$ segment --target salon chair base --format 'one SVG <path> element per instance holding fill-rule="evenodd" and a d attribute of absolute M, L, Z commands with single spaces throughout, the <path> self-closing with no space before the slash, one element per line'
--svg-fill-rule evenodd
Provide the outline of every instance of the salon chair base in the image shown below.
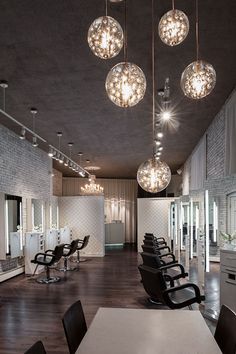
<path fill-rule="evenodd" d="M 59 277 L 54 276 L 56 277 L 52 277 L 46 278 L 36 279 L 37 282 L 41 284 L 49 284 L 58 282 L 62 279 Z"/>
<path fill-rule="evenodd" d="M 68 259 L 66 256 L 64 259 L 64 267 L 62 268 L 58 268 L 59 271 L 67 272 L 68 271 L 73 271 L 77 269 L 74 267 L 70 267 L 68 264 Z"/>

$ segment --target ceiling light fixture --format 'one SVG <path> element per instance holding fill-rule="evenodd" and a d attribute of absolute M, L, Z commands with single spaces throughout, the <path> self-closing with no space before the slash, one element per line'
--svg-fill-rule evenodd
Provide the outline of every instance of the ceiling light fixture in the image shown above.
<path fill-rule="evenodd" d="M 90 48 L 95 55 L 102 59 L 109 59 L 114 57 L 118 55 L 122 48 L 124 39 L 122 27 L 120 25 L 115 19 L 107 15 L 107 0 L 105 0 L 106 10 L 106 15 L 98 18 L 93 22 L 89 28 L 88 33 L 88 43 Z"/>
<path fill-rule="evenodd" d="M 169 111 L 165 111 L 161 113 L 161 118 L 165 121 L 171 120 L 170 119 L 171 117 L 171 113 Z"/>
<path fill-rule="evenodd" d="M 26 131 L 24 127 L 21 127 L 21 132 L 19 136 L 19 137 L 21 140 L 25 140 L 26 136 Z"/>
<path fill-rule="evenodd" d="M 198 0 L 196 0 L 196 60 L 187 66 L 183 72 L 181 78 L 181 87 L 185 95 L 190 98 L 195 99 L 200 99 L 210 94 L 214 88 L 216 83 L 216 73 L 212 65 L 203 60 L 199 60 L 199 23 L 198 4 Z"/>
<path fill-rule="evenodd" d="M 154 17 L 154 0 L 152 0 L 152 91 L 153 95 L 152 100 L 152 110 L 153 132 L 153 156 L 149 159 L 141 164 L 138 169 L 137 174 L 137 180 L 142 189 L 148 192 L 155 193 L 159 192 L 163 190 L 167 187 L 170 182 L 171 178 L 171 172 L 169 166 L 164 162 L 159 160 L 159 156 L 161 155 L 161 152 L 156 152 L 155 135 L 155 99 L 155 40 Z M 161 132 L 159 132 L 158 138 L 162 138 Z"/>
<path fill-rule="evenodd" d="M 89 184 L 85 184 L 85 186 L 83 187 L 81 187 L 81 192 L 85 195 L 102 195 L 104 189 L 100 185 L 96 183 L 96 176 L 94 175 L 90 175 L 89 182 Z"/>
<path fill-rule="evenodd" d="M 164 135 L 162 132 L 158 132 L 157 134 L 157 138 L 162 139 Z"/>
<path fill-rule="evenodd" d="M 172 10 L 169 11 L 163 15 L 159 23 L 158 30 L 160 38 L 162 42 L 170 46 L 174 46 L 178 45 L 183 42 L 186 37 L 187 37 L 189 30 L 189 23 L 188 18 L 184 12 L 180 10 L 175 9 L 175 5 L 174 0 L 172 0 Z"/>
<path fill-rule="evenodd" d="M 143 99 L 146 91 L 146 79 L 142 69 L 135 64 L 127 61 L 128 54 L 127 51 L 127 5 L 125 0 L 125 21 L 124 34 L 125 32 L 124 47 L 124 62 L 119 63 L 114 66 L 109 72 L 106 79 L 105 85 L 106 91 L 110 100 L 115 104 L 120 107 L 124 108 L 129 107 L 136 105 L 139 101 Z"/>
<path fill-rule="evenodd" d="M 48 155 L 49 157 L 53 157 L 54 153 L 52 146 L 49 146 L 49 150 Z"/>
<path fill-rule="evenodd" d="M 61 142 L 62 132 L 57 132 L 58 140 L 58 151 L 62 150 L 61 149 Z M 60 163 L 62 164 L 64 160 L 64 158 L 62 154 L 60 152 L 58 155 L 58 159 L 59 163 Z"/>
<path fill-rule="evenodd" d="M 37 112 L 38 112 L 36 108 L 31 108 L 30 112 L 31 112 L 33 119 L 32 117 L 33 121 L 33 133 L 36 133 L 35 132 L 35 119 Z M 37 140 L 37 136 L 34 134 L 32 139 L 32 145 L 33 147 L 37 147 L 38 145 Z"/>

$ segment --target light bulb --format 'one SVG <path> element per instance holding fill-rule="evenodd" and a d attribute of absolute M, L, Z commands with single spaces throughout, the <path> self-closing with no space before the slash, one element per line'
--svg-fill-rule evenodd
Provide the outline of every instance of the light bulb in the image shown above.
<path fill-rule="evenodd" d="M 171 113 L 169 111 L 166 111 L 162 112 L 161 116 L 164 121 L 168 121 L 171 117 Z"/>

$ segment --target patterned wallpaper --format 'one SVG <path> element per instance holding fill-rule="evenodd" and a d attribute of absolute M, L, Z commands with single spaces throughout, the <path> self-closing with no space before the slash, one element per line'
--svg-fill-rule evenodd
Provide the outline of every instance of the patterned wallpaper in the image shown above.
<path fill-rule="evenodd" d="M 73 239 L 79 238 L 82 239 L 86 235 L 90 235 L 89 244 L 80 255 L 86 254 L 88 256 L 97 256 L 102 257 L 105 253 L 104 246 L 105 242 L 104 229 L 104 197 L 100 196 L 76 196 L 74 197 L 59 197 L 60 227 L 65 227 L 63 226 L 68 225 L 72 231 Z"/>
<path fill-rule="evenodd" d="M 169 198 L 164 199 L 160 198 L 143 198 L 138 200 L 138 217 L 137 221 L 138 231 L 138 251 L 141 252 L 142 250 L 141 245 L 142 245 L 145 232 L 154 233 L 155 236 L 159 237 L 163 237 L 167 238 L 169 231 L 169 210 L 171 202 L 175 199 Z"/>

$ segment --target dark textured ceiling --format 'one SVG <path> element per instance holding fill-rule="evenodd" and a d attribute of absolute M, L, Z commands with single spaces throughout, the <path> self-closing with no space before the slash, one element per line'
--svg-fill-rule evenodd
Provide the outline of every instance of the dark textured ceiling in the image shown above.
<path fill-rule="evenodd" d="M 84 159 L 89 158 L 92 164 L 102 166 L 98 177 L 134 178 L 139 164 L 150 157 L 152 149 L 151 84 L 151 0 L 128 0 L 128 59 L 141 67 L 145 73 L 148 85 L 145 97 L 137 106 L 127 109 L 118 108 L 108 99 L 104 87 L 104 82 L 109 69 L 123 59 L 122 54 L 112 60 L 104 61 L 94 56 L 87 45 L 87 30 L 93 20 L 104 14 L 104 0 L 0 0 L 0 7 L 0 79 L 9 80 L 6 111 L 30 127 L 32 122 L 28 107 L 36 106 L 39 111 L 37 118 L 37 131 L 52 144 L 57 145 L 56 131 L 63 131 L 62 148 L 67 154 L 67 142 L 74 142 L 74 158 L 78 160 L 77 151 L 84 151 Z M 184 96 L 179 85 L 181 73 L 188 64 L 195 60 L 194 15 L 194 0 L 176 0 L 176 7 L 184 11 L 188 15 L 190 22 L 190 32 L 186 40 L 177 47 L 167 47 L 157 37 L 156 49 L 157 88 L 161 88 L 166 77 L 170 78 L 172 104 L 175 108 L 175 129 L 168 129 L 165 135 L 163 157 L 174 171 L 184 162 L 234 87 L 236 75 L 236 40 L 236 1 L 232 0 L 217 1 L 211 0 L 199 1 L 200 33 L 200 56 L 212 64 L 217 72 L 217 84 L 211 95 L 200 101 L 192 101 Z M 156 22 L 171 6 L 171 0 L 155 0 Z M 123 25 L 123 3 L 109 5 L 109 14 L 115 18 Z M 0 122 L 19 132 L 19 129 L 0 116 Z M 65 169 L 64 174 L 69 175 L 71 170 Z"/>

